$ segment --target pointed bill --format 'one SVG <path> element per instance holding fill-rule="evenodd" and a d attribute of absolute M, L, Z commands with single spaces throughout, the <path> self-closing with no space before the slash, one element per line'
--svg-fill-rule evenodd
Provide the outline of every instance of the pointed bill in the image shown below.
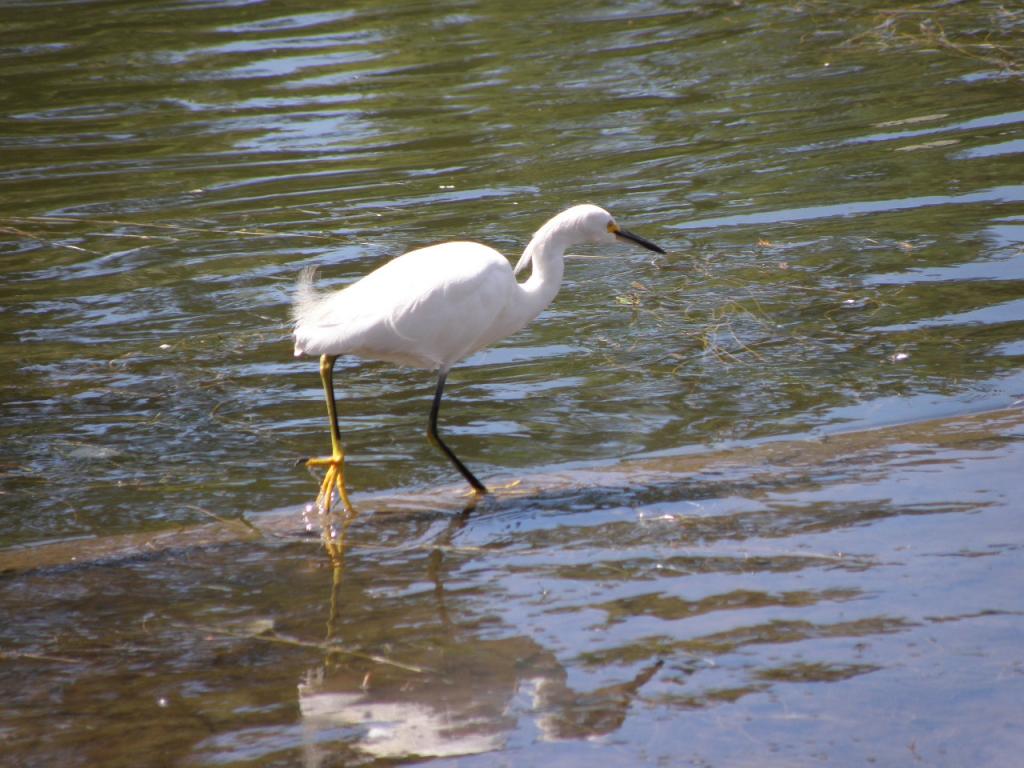
<path fill-rule="evenodd" d="M 627 230 L 620 228 L 616 228 L 613 232 L 616 238 L 624 242 L 630 242 L 657 253 L 662 254 L 666 254 L 662 248 L 648 240 Z"/>

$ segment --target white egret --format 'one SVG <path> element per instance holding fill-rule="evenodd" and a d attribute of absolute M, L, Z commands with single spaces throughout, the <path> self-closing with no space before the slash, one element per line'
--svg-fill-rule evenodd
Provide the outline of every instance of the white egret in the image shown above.
<path fill-rule="evenodd" d="M 351 510 L 343 478 L 344 453 L 341 444 L 333 384 L 333 369 L 337 356 L 351 355 L 439 372 L 428 424 L 428 437 L 448 458 L 477 494 L 487 494 L 487 489 L 444 442 L 437 431 L 437 419 L 446 378 L 453 364 L 524 327 L 547 307 L 558 292 L 563 275 L 565 249 L 579 243 L 631 242 L 658 253 L 665 253 L 660 247 L 620 227 L 609 213 L 596 205 L 576 205 L 550 219 L 535 233 L 513 271 L 507 259 L 496 250 L 475 242 L 454 241 L 417 249 L 397 257 L 344 289 L 322 296 L 313 286 L 314 269 L 304 270 L 299 277 L 293 305 L 295 354 L 319 356 L 331 434 L 332 454 L 328 457 L 308 459 L 307 466 L 328 468 L 317 501 L 320 511 L 329 513 L 335 486 L 346 509 Z M 530 278 L 519 284 L 515 276 L 532 266 Z"/>

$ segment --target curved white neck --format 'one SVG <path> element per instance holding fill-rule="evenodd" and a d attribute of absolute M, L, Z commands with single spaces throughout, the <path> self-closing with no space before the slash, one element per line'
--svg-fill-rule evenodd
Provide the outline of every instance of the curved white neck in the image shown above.
<path fill-rule="evenodd" d="M 549 305 L 558 293 L 564 273 L 564 254 L 566 249 L 572 242 L 571 238 L 564 233 L 541 228 L 533 237 L 525 250 L 521 261 L 527 261 L 532 267 L 531 276 L 524 282 L 519 284 L 522 300 L 515 310 L 522 325 L 531 321 Z"/>

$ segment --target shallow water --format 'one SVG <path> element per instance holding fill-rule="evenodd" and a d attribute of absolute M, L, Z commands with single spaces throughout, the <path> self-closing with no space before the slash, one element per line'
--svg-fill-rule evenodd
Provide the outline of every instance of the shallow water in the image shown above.
<path fill-rule="evenodd" d="M 891 4 L 636 3 L 602 8 L 405 3 L 337 8 L 320 3 L 34 2 L 0 8 L 2 113 L 0 358 L 10 372 L 2 383 L 0 547 L 81 540 L 79 565 L 9 572 L 1 583 L 0 727 L 14 764 L 346 764 L 468 754 L 465 764 L 1003 764 L 1019 747 L 1021 537 L 1016 523 L 1021 422 L 1005 415 L 969 421 L 962 444 L 950 439 L 969 415 L 1015 407 L 1024 390 L 1024 185 L 1019 174 L 1024 13 L 992 2 L 897 14 Z M 597 202 L 670 253 L 581 248 L 556 303 L 531 327 L 454 371 L 441 420 L 453 446 L 486 483 L 521 480 L 530 491 L 453 515 L 454 472 L 423 439 L 431 375 L 339 360 L 337 376 L 351 490 L 363 504 L 337 588 L 315 542 L 289 538 L 140 550 L 96 562 L 88 548 L 115 535 L 166 531 L 241 516 L 300 520 L 317 482 L 292 462 L 328 444 L 316 362 L 291 358 L 287 320 L 290 285 L 302 266 L 319 264 L 324 285 L 340 286 L 409 247 L 472 236 L 515 256 L 549 214 L 577 201 Z M 876 450 L 841 441 L 838 455 L 763 454 L 775 441 L 811 445 L 882 426 L 907 431 L 907 445 Z M 664 471 L 657 463 L 736 451 L 730 462 Z M 396 511 L 375 500 L 399 490 L 418 499 Z M 326 654 L 325 637 L 363 655 Z M 911 426 L 933 418 L 941 426 L 920 435 Z"/>

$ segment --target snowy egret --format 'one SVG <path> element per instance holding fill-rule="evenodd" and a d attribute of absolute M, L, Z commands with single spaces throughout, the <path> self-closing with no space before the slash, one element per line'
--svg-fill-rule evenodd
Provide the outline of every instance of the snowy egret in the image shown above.
<path fill-rule="evenodd" d="M 487 494 L 487 489 L 446 444 L 437 432 L 437 420 L 447 375 L 453 364 L 524 327 L 549 305 L 559 290 L 564 268 L 563 259 L 566 248 L 578 243 L 630 242 L 661 254 L 662 248 L 620 227 L 609 213 L 596 205 L 576 205 L 550 219 L 535 233 L 513 271 L 508 260 L 497 251 L 480 243 L 460 241 L 443 243 L 406 252 L 340 291 L 322 295 L 313 287 L 314 269 L 303 270 L 299 278 L 293 304 L 295 355 L 319 356 L 321 377 L 326 399 L 332 446 L 331 457 L 308 459 L 307 466 L 328 468 L 316 503 L 324 514 L 330 511 L 335 486 L 346 509 L 351 510 L 343 478 L 343 457 L 333 385 L 333 369 L 337 356 L 351 355 L 439 372 L 428 424 L 428 437 L 448 458 L 477 494 Z M 515 277 L 531 266 L 532 275 L 521 284 Z"/>

